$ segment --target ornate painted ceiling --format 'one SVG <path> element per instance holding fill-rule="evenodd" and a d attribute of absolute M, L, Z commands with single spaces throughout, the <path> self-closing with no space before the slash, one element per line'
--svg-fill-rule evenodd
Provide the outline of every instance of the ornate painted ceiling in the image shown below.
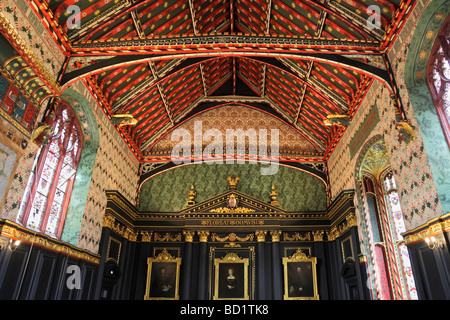
<path fill-rule="evenodd" d="M 405 0 L 344 0 L 302 1 L 280 0 L 136 0 L 103 0 L 99 1 L 79 0 L 34 0 L 35 8 L 48 22 L 48 27 L 67 54 L 67 59 L 59 80 L 62 90 L 75 81 L 86 81 L 92 92 L 109 116 L 130 114 L 138 121 L 134 126 L 117 126 L 126 142 L 141 161 L 152 161 L 162 144 L 158 143 L 169 131 L 187 119 L 191 119 L 206 110 L 228 103 L 241 103 L 276 117 L 299 136 L 298 141 L 309 141 L 296 152 L 306 152 L 312 149 L 324 159 L 330 155 L 346 127 L 328 126 L 323 122 L 331 115 L 346 115 L 351 119 L 372 82 L 381 81 L 394 92 L 395 88 L 385 53 L 410 10 L 413 2 Z M 73 4 L 80 8 L 80 28 L 69 28 L 67 22 L 73 22 L 72 12 L 67 10 Z M 380 16 L 370 10 L 374 5 L 379 9 Z M 379 21 L 376 29 L 367 22 Z"/>

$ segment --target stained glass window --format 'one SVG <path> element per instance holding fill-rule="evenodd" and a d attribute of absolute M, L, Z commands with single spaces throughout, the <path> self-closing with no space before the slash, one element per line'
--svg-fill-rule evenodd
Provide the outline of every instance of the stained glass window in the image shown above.
<path fill-rule="evenodd" d="M 59 238 L 61 234 L 72 186 L 74 181 L 82 146 L 82 139 L 80 126 L 77 117 L 71 108 L 65 105 L 59 105 L 53 125 L 53 132 L 51 142 L 41 148 L 38 153 L 23 197 L 21 203 L 16 221 L 18 221 L 28 228 L 45 233 L 55 238 Z"/>
<path fill-rule="evenodd" d="M 450 41 L 450 15 L 445 21 L 437 36 L 431 52 L 428 64 L 427 77 L 429 87 L 442 127 L 448 143 L 450 144 L 450 51 L 449 45 Z"/>
<path fill-rule="evenodd" d="M 402 235 L 406 230 L 396 184 L 392 173 L 388 173 L 384 178 L 384 189 L 391 220 L 393 225 L 394 240 L 396 244 L 397 252 L 397 258 L 399 266 L 403 275 L 401 279 L 403 282 L 403 287 L 406 291 L 408 298 L 414 300 L 418 299 L 416 287 L 408 251 L 407 247 L 402 243 L 403 239 Z"/>

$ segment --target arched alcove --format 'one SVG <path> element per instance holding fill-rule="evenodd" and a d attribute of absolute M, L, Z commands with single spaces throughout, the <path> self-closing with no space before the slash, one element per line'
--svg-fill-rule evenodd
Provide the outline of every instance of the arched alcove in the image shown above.
<path fill-rule="evenodd" d="M 438 0 L 430 2 L 428 6 L 424 9 L 418 22 L 410 43 L 405 68 L 405 81 L 410 100 L 411 105 L 418 123 L 418 128 L 422 137 L 435 183 L 443 209 L 444 213 L 450 212 L 450 166 L 448 166 L 448 159 L 450 159 L 450 150 L 445 137 L 426 79 L 428 62 L 436 36 L 450 11 L 450 7 L 447 0 Z"/>
<path fill-rule="evenodd" d="M 360 235 L 361 247 L 367 257 L 369 275 L 368 284 L 371 290 L 372 299 L 388 300 L 393 299 L 417 299 L 417 292 L 407 248 L 403 243 L 402 233 L 406 232 L 400 201 L 385 142 L 382 135 L 376 135 L 366 142 L 358 156 L 355 168 L 356 192 L 360 210 L 358 218 L 361 222 L 359 231 Z"/>
<path fill-rule="evenodd" d="M 228 190 L 227 177 L 233 174 L 240 177 L 238 190 L 248 195 L 263 201 L 270 201 L 269 194 L 273 184 L 278 194 L 278 199 L 280 207 L 288 212 L 327 211 L 327 188 L 324 180 L 308 172 L 280 164 L 275 175 L 260 175 L 261 167 L 265 167 L 269 164 L 258 163 L 252 164 L 223 164 L 207 163 L 197 164 L 193 163 L 175 167 L 155 175 L 143 182 L 139 191 L 139 201 L 138 210 L 144 212 L 176 212 L 185 208 L 188 198 L 187 194 L 192 183 L 197 193 L 196 201 L 200 202 Z"/>
<path fill-rule="evenodd" d="M 84 143 L 78 168 L 68 208 L 65 225 L 62 233 L 61 240 L 74 245 L 78 244 L 79 233 L 81 228 L 83 215 L 96 157 L 100 139 L 99 135 L 97 122 L 91 106 L 87 100 L 83 95 L 72 89 L 68 88 L 61 94 L 61 98 L 71 105 L 75 111 L 83 129 L 84 139 Z"/>

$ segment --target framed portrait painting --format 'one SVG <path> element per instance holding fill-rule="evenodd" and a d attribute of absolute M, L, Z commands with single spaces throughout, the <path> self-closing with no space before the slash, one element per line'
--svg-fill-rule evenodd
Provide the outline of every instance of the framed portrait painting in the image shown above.
<path fill-rule="evenodd" d="M 215 272 L 214 277 L 214 293 L 213 300 L 249 300 L 248 281 L 248 276 L 249 258 L 241 258 L 235 253 L 231 252 L 222 258 L 216 258 L 214 261 L 214 268 Z"/>
<path fill-rule="evenodd" d="M 284 300 L 318 300 L 319 298 L 317 286 L 317 277 L 316 270 L 317 258 L 308 256 L 299 249 L 290 257 L 283 257 L 284 275 Z"/>
<path fill-rule="evenodd" d="M 147 262 L 148 266 L 146 290 L 144 298 L 146 300 L 179 300 L 179 278 L 181 261 L 181 257 L 175 258 L 165 249 L 156 257 L 148 258 Z"/>

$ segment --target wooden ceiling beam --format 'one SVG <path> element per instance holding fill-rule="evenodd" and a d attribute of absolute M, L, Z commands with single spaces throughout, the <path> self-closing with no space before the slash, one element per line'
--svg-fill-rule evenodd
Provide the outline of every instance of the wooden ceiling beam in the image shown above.
<path fill-rule="evenodd" d="M 201 75 L 203 90 L 205 98 L 208 95 L 206 83 L 205 75 L 202 63 L 199 64 L 199 70 Z"/>
<path fill-rule="evenodd" d="M 198 36 L 192 35 L 187 35 L 182 37 L 160 36 L 147 37 L 144 39 L 137 38 L 127 39 L 110 39 L 106 41 L 75 41 L 72 45 L 72 56 L 95 55 L 107 55 L 112 56 L 126 54 L 141 54 L 145 51 L 150 50 L 157 50 L 155 53 L 159 54 L 169 50 L 172 52 L 175 48 L 179 52 L 185 52 L 198 53 L 206 50 L 221 51 L 233 51 L 237 46 L 248 51 L 265 51 L 307 53 L 314 52 L 341 54 L 377 54 L 381 52 L 380 41 L 319 38 L 315 37 L 269 35 L 243 34 L 230 35 L 224 34 L 203 34 Z"/>
<path fill-rule="evenodd" d="M 194 31 L 194 35 L 198 36 L 198 32 L 196 20 L 195 9 L 194 5 L 193 0 L 189 0 L 189 5 L 191 18 L 193 30 Z"/>
<path fill-rule="evenodd" d="M 138 35 L 141 39 L 145 38 L 145 34 L 143 29 L 141 21 L 138 14 L 137 9 L 135 9 L 130 12 L 132 17 L 133 23 L 135 27 L 136 31 Z M 132 0 L 133 4 L 135 1 Z"/>
<path fill-rule="evenodd" d="M 318 1 L 310 0 L 304 0 L 308 3 L 319 8 L 325 12 L 334 16 L 338 18 L 352 28 L 356 30 L 367 38 L 374 38 L 374 36 L 369 31 L 366 25 L 366 23 L 362 24 L 360 23 L 356 24 L 355 21 L 359 21 L 357 20 L 349 18 L 342 10 L 338 9 L 344 6 L 336 6 L 336 1 L 325 0 L 322 4 Z M 375 36 L 375 39 L 381 40 L 381 39 Z"/>
<path fill-rule="evenodd" d="M 268 35 L 270 34 L 270 26 L 272 11 L 272 0 L 269 0 L 267 8 L 267 13 L 265 29 L 265 34 Z"/>
<path fill-rule="evenodd" d="M 156 82 L 157 89 L 166 111 L 168 117 L 173 127 L 174 123 L 174 122 L 167 99 L 164 93 L 164 91 L 162 87 L 161 82 Z M 158 80 L 159 80 L 159 78 L 155 67 L 153 62 L 151 60 L 149 63 L 149 66 L 155 79 Z"/>

